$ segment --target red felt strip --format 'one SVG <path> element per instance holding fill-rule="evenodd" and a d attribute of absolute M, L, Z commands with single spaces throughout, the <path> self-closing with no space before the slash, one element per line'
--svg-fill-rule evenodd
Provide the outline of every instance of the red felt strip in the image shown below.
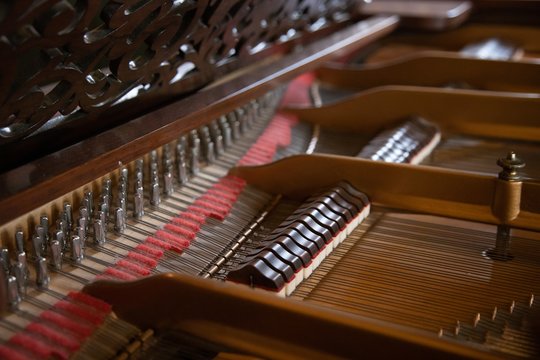
<path fill-rule="evenodd" d="M 17 349 L 15 349 L 3 344 L 0 344 L 0 359 L 11 360 L 26 360 L 30 359 L 30 356 L 21 352 Z"/>
<path fill-rule="evenodd" d="M 203 207 L 199 207 L 192 205 L 190 205 L 187 209 L 187 211 L 201 215 L 207 217 L 205 218 L 211 217 L 212 213 L 210 210 Z"/>
<path fill-rule="evenodd" d="M 128 270 L 138 275 L 142 276 L 146 276 L 150 275 L 151 271 L 147 268 L 135 263 L 123 259 L 118 261 L 117 261 L 116 265 L 120 267 Z"/>
<path fill-rule="evenodd" d="M 145 265 L 146 267 L 151 268 L 155 268 L 157 265 L 157 261 L 154 259 L 142 254 L 133 251 L 128 253 L 127 257 L 130 259 L 134 260 Z"/>
<path fill-rule="evenodd" d="M 192 220 L 183 218 L 181 217 L 176 217 L 171 219 L 172 222 L 177 225 L 181 226 L 190 230 L 196 233 L 200 230 L 201 222 L 196 222 Z"/>
<path fill-rule="evenodd" d="M 314 73 L 306 73 L 299 76 L 292 81 L 287 88 L 281 102 L 281 106 L 288 105 L 286 106 L 297 105 L 311 105 L 311 99 L 309 93 L 309 89 L 314 81 L 315 77 Z"/>
<path fill-rule="evenodd" d="M 171 242 L 184 249 L 189 246 L 190 242 L 189 240 L 184 237 L 161 230 L 160 230 L 155 233 L 156 237 L 162 240 L 165 240 Z"/>
<path fill-rule="evenodd" d="M 188 220 L 191 220 L 196 223 L 203 224 L 205 223 L 206 219 L 205 217 L 198 214 L 192 213 L 188 211 L 187 211 L 178 215 L 178 218 L 184 218 Z"/>
<path fill-rule="evenodd" d="M 244 179 L 234 175 L 228 175 L 219 180 L 222 180 L 228 182 L 232 182 L 238 184 L 239 186 L 243 186 L 246 184 L 246 180 L 244 180 Z"/>
<path fill-rule="evenodd" d="M 85 293 L 73 291 L 68 293 L 68 298 L 85 304 L 92 307 L 105 313 L 110 313 L 112 306 L 106 302 L 100 299 L 94 297 Z"/>
<path fill-rule="evenodd" d="M 194 231 L 188 230 L 180 226 L 173 224 L 168 223 L 164 227 L 165 229 L 185 237 L 190 240 L 194 239 L 196 235 Z"/>
<path fill-rule="evenodd" d="M 169 243 L 165 241 L 152 237 L 147 237 L 145 241 L 149 244 L 159 247 L 165 250 L 168 250 L 180 253 L 183 251 L 183 248 L 175 244 Z"/>
<path fill-rule="evenodd" d="M 149 257 L 151 257 L 155 259 L 159 259 L 164 256 L 164 252 L 161 250 L 152 246 L 149 246 L 145 244 L 141 244 L 137 245 L 136 250 L 137 250 L 144 253 L 145 254 Z"/>
<path fill-rule="evenodd" d="M 213 202 L 221 205 L 230 207 L 232 204 L 231 202 L 225 199 L 211 195 L 212 194 L 206 194 L 200 197 L 200 199 L 204 199 L 202 200 Z"/>
<path fill-rule="evenodd" d="M 242 189 L 242 188 L 228 186 L 227 184 L 222 184 L 221 183 L 214 185 L 214 187 L 213 188 L 221 191 L 225 191 L 231 193 L 235 195 L 239 195 L 241 193 Z"/>
<path fill-rule="evenodd" d="M 21 332 L 10 338 L 9 342 L 20 346 L 28 350 L 37 355 L 41 358 L 48 358 L 52 356 L 62 359 L 68 359 L 69 355 L 64 349 L 59 348 L 55 348 L 43 341 L 30 334 Z"/>
<path fill-rule="evenodd" d="M 105 270 L 104 275 L 106 275 L 119 280 L 129 281 L 137 279 L 137 277 L 131 274 L 116 268 L 115 268 L 110 267 Z"/>
<path fill-rule="evenodd" d="M 231 202 L 235 202 L 237 199 L 237 195 L 236 197 L 233 193 L 224 191 L 219 189 L 213 188 L 212 188 L 207 191 L 207 194 L 214 196 L 221 197 Z"/>
<path fill-rule="evenodd" d="M 94 311 L 80 304 L 75 303 L 64 300 L 60 300 L 52 306 L 58 309 L 65 311 L 75 316 L 86 320 L 95 325 L 99 325 L 102 323 L 105 316 L 103 313 Z"/>
<path fill-rule="evenodd" d="M 67 349 L 72 352 L 76 350 L 80 347 L 80 342 L 68 335 L 46 325 L 42 323 L 33 322 L 29 324 L 26 328 L 29 332 L 33 332 L 53 341 L 55 343 L 55 347 L 61 346 Z"/>
<path fill-rule="evenodd" d="M 57 312 L 48 310 L 41 313 L 40 316 L 43 319 L 53 323 L 62 328 L 66 329 L 79 336 L 79 338 L 83 339 L 91 335 L 93 331 L 93 328 L 87 324 L 80 322 L 75 321 L 71 318 Z"/>

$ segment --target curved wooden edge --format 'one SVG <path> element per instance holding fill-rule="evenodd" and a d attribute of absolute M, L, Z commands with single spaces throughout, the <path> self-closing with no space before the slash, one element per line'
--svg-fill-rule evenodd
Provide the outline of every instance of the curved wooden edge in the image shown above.
<path fill-rule="evenodd" d="M 467 20 L 472 10 L 472 4 L 468 1 L 403 1 L 387 0 L 385 1 L 376 1 L 364 2 L 360 8 L 360 12 L 365 15 L 388 14 L 394 14 L 400 16 L 402 26 L 418 29 L 431 30 L 445 30 L 457 27 Z"/>
<path fill-rule="evenodd" d="M 152 150 L 175 139 L 183 133 L 215 119 L 252 99 L 262 95 L 303 72 L 312 70 L 322 62 L 370 43 L 394 30 L 398 26 L 398 16 L 377 16 L 355 23 L 341 30 L 303 46 L 301 51 L 294 51 L 277 59 L 273 58 L 238 72 L 212 87 L 211 91 L 202 90 L 188 97 L 149 113 L 113 129 L 0 175 L 0 209 L 0 224 L 14 219 L 39 206 L 55 199 L 142 156 Z"/>
<path fill-rule="evenodd" d="M 366 193 L 373 203 L 404 210 L 494 224 L 503 223 L 493 213 L 493 208 L 497 177 L 455 170 L 416 165 L 387 163 L 343 156 L 327 155 L 296 155 L 270 164 L 253 167 L 238 167 L 231 170 L 232 174 L 244 178 L 248 183 L 268 192 L 282 194 L 292 198 L 303 199 L 321 189 L 333 185 L 342 180 L 346 180 L 359 190 Z M 530 183 L 523 187 L 521 198 L 528 199 L 523 211 L 514 220 L 504 222 L 511 226 L 533 230 L 540 230 L 540 202 L 534 203 L 534 199 L 540 199 L 540 184 Z"/>
<path fill-rule="evenodd" d="M 479 90 L 510 91 L 540 93 L 540 64 L 530 62 L 487 60 L 463 57 L 458 53 L 431 51 L 425 51 L 402 57 L 396 60 L 367 65 L 330 63 L 316 70 L 317 78 L 324 83 L 343 88 L 358 90 L 363 90 L 377 86 L 390 85 L 439 86 L 445 86 L 451 83 L 465 83 Z"/>
<path fill-rule="evenodd" d="M 537 123 L 540 118 L 540 95 L 492 92 L 488 91 L 463 90 L 394 85 L 396 86 L 383 86 L 363 91 L 340 101 L 315 108 L 290 108 L 286 110 L 296 115 L 303 121 L 318 124 L 324 127 L 331 127 L 337 131 L 350 131 L 373 135 L 382 129 L 411 116 L 420 116 L 438 124 L 443 130 L 471 135 L 531 141 L 540 141 L 540 128 Z"/>
<path fill-rule="evenodd" d="M 445 49 L 454 51 L 458 51 L 466 45 L 492 38 L 497 38 L 508 42 L 517 46 L 526 51 L 537 52 L 540 50 L 540 44 L 538 40 L 540 37 L 540 28 L 530 26 L 508 25 L 484 24 L 468 24 L 461 27 L 451 30 L 439 33 L 435 33 L 422 35 L 418 34 L 405 34 L 397 35 L 392 39 L 397 42 L 403 42 L 413 44 L 419 44 L 427 46 L 433 46 L 439 49 Z"/>
<path fill-rule="evenodd" d="M 84 292 L 102 299 L 113 305 L 113 310 L 118 316 L 143 328 L 152 328 L 158 331 L 170 329 L 180 330 L 217 344 L 225 345 L 239 351 L 265 358 L 284 359 L 355 358 L 361 355 L 370 358 L 386 358 L 397 355 L 418 358 L 490 357 L 490 355 L 452 341 L 438 339 L 436 335 L 379 321 L 299 302 L 284 299 L 239 285 L 172 274 L 164 274 L 126 283 L 106 281 L 99 281 L 86 286 Z"/>

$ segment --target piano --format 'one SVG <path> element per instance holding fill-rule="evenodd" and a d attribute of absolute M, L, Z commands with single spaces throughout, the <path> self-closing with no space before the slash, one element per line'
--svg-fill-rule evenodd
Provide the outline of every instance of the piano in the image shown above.
<path fill-rule="evenodd" d="M 163 359 L 356 358 L 360 357 L 535 358 L 540 357 L 540 129 L 540 56 L 539 1 L 361 1 L 353 0 L 271 1 L 48 1 L 24 0 L 0 6 L 1 101 L 0 168 L 0 359 Z"/>

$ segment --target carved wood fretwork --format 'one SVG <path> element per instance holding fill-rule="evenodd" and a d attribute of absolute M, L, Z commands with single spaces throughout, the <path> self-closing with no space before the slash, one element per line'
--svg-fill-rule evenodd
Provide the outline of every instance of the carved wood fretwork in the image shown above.
<path fill-rule="evenodd" d="M 59 124 L 73 128 L 92 121 L 116 121 L 125 114 L 123 110 L 135 103 L 141 110 L 176 95 L 184 94 L 199 88 L 247 59 L 256 59 L 283 44 L 342 20 L 345 14 L 350 14 L 354 8 L 355 0 L 232 0 L 222 1 L 200 0 L 103 0 L 99 1 L 67 0 L 18 0 L 0 5 L 0 104 L 0 144 L 17 140 L 39 131 L 46 131 Z M 104 120 L 104 111 L 117 109 L 106 113 L 109 120 Z"/>

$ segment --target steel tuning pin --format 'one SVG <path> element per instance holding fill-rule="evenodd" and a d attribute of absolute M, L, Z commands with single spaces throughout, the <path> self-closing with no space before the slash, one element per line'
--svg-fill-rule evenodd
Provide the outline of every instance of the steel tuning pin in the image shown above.
<path fill-rule="evenodd" d="M 230 147 L 232 143 L 231 133 L 231 129 L 226 117 L 222 115 L 219 119 L 219 125 L 223 139 L 223 145 L 224 149 L 226 149 Z"/>
<path fill-rule="evenodd" d="M 63 208 L 63 219 L 66 223 L 66 228 L 65 235 L 69 234 L 73 226 L 73 213 L 71 204 L 69 202 L 65 202 Z"/>
<path fill-rule="evenodd" d="M 170 159 L 165 162 L 163 172 L 163 181 L 164 193 L 166 196 L 170 196 L 174 191 L 173 182 L 172 167 L 172 160 Z"/>
<path fill-rule="evenodd" d="M 24 247 L 24 234 L 22 230 L 20 228 L 16 230 L 15 234 L 15 238 L 16 246 L 18 253 L 25 252 Z"/>
<path fill-rule="evenodd" d="M 43 253 L 43 242 L 42 237 L 40 234 L 41 231 L 37 231 L 37 228 L 36 231 L 33 235 L 32 238 L 33 249 L 34 251 L 34 256 L 37 258 L 41 257 Z"/>
<path fill-rule="evenodd" d="M 0 251 L 0 262 L 1 266 L 0 268 L 7 274 L 9 273 L 10 267 L 9 250 L 6 248 L 1 248 Z"/>
<path fill-rule="evenodd" d="M 101 219 L 97 218 L 96 218 L 93 223 L 94 229 L 94 242 L 96 245 L 101 246 L 105 244 L 105 234 L 104 225 Z"/>
<path fill-rule="evenodd" d="M 84 208 L 85 206 L 88 212 L 88 219 L 92 219 L 93 217 L 94 207 L 93 196 L 93 192 L 91 191 L 86 191 L 84 195 L 83 204 Z"/>
<path fill-rule="evenodd" d="M 190 147 L 190 151 L 189 166 L 191 174 L 194 176 L 198 175 L 200 166 L 199 163 L 201 150 L 200 152 L 200 140 L 196 130 L 191 130 L 189 137 Z"/>
<path fill-rule="evenodd" d="M 11 276 L 7 276 L 7 288 L 8 302 L 10 306 L 12 309 L 16 309 L 21 301 L 21 295 L 20 295 L 18 283 L 16 278 L 17 277 L 9 275 Z"/>
<path fill-rule="evenodd" d="M 48 271 L 47 262 L 45 258 L 40 256 L 36 259 L 35 265 L 36 269 L 36 284 L 39 289 L 47 289 L 49 285 L 50 279 Z"/>
<path fill-rule="evenodd" d="M 153 206 L 159 206 L 160 202 L 161 202 L 160 191 L 159 180 L 156 174 L 155 173 L 152 177 L 152 181 L 150 187 L 150 204 Z"/>
<path fill-rule="evenodd" d="M 188 171 L 186 161 L 186 139 L 184 135 L 178 142 L 176 149 L 177 153 L 178 180 L 181 185 L 187 183 L 188 179 Z"/>
<path fill-rule="evenodd" d="M 218 158 L 223 155 L 224 151 L 224 143 L 222 133 L 218 123 L 218 120 L 214 120 L 211 124 L 210 127 L 211 134 L 213 141 L 215 145 L 215 154 Z"/>
<path fill-rule="evenodd" d="M 49 220 L 47 215 L 41 215 L 40 218 L 40 226 L 41 226 L 43 230 L 43 235 L 42 233 L 43 239 L 42 237 L 45 248 L 49 242 Z"/>
<path fill-rule="evenodd" d="M 114 230 L 119 233 L 123 233 L 124 232 L 126 228 L 125 219 L 125 215 L 124 211 L 122 207 L 118 207 L 115 211 L 115 217 Z"/>
<path fill-rule="evenodd" d="M 78 264 L 79 263 L 83 260 L 84 256 L 82 242 L 80 237 L 74 234 L 71 238 L 71 258 L 73 262 Z"/>
<path fill-rule="evenodd" d="M 233 112 L 232 112 L 226 115 L 231 129 L 232 141 L 235 142 L 240 138 L 240 125 L 235 113 Z"/>
<path fill-rule="evenodd" d="M 62 266 L 62 248 L 59 241 L 57 240 L 52 240 L 51 243 L 50 247 L 51 255 L 51 262 L 53 267 L 57 270 L 61 270 Z"/>
<path fill-rule="evenodd" d="M 142 182 L 138 181 L 137 179 L 137 184 L 134 196 L 134 217 L 138 219 L 142 218 L 144 214 L 144 190 L 142 186 Z"/>

